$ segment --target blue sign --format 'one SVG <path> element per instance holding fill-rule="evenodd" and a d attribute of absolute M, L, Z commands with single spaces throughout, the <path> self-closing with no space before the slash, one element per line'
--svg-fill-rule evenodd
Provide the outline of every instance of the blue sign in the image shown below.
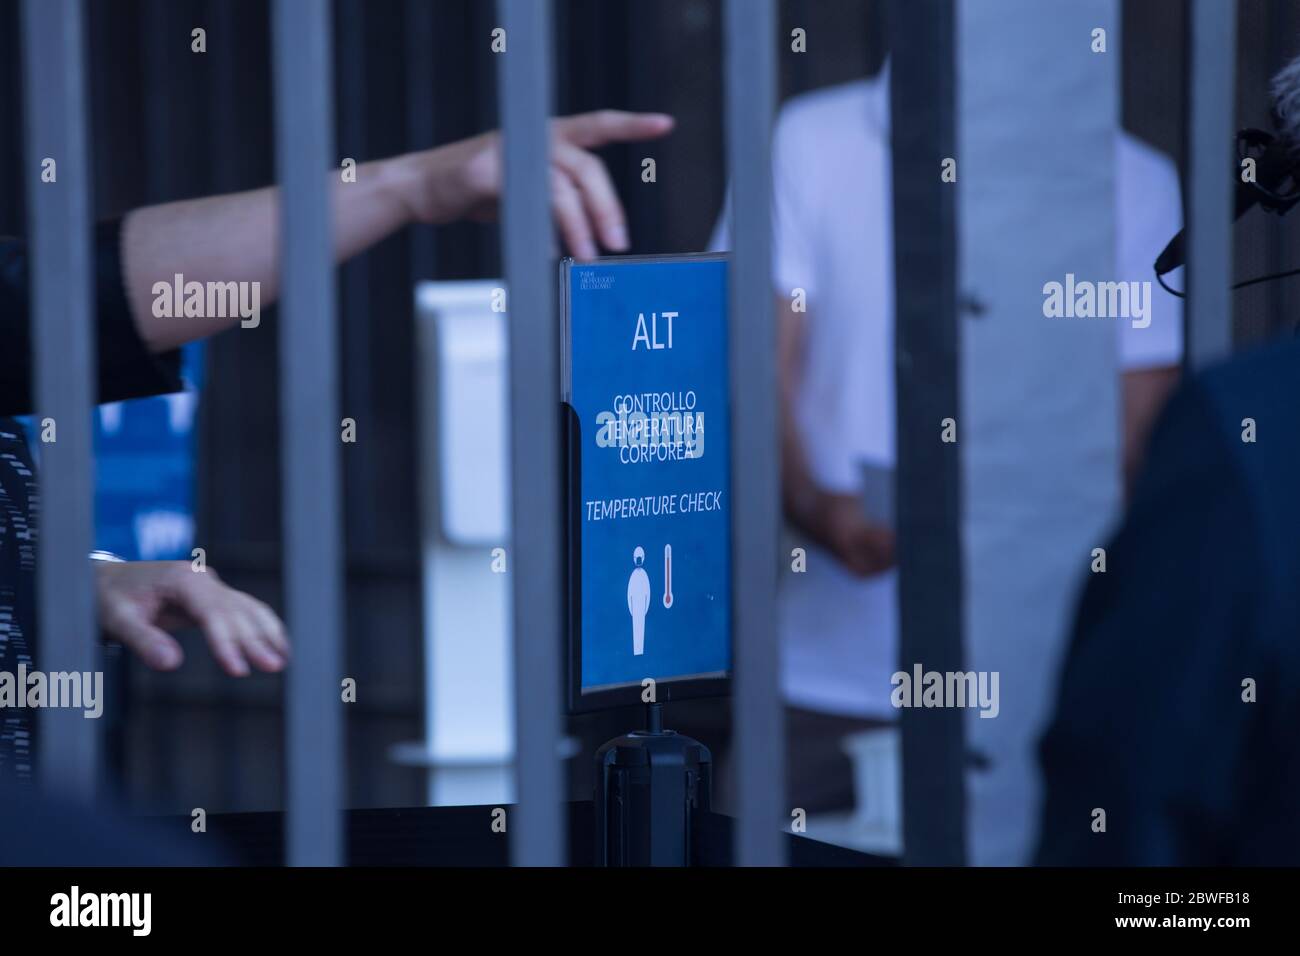
<path fill-rule="evenodd" d="M 102 404 L 95 409 L 93 436 L 95 459 L 94 548 L 111 551 L 129 560 L 191 560 L 194 541 L 195 418 L 203 376 L 203 344 L 196 342 L 183 346 L 181 375 L 185 388 L 177 393 Z M 29 434 L 32 453 L 39 463 L 39 429 L 28 415 L 21 419 Z"/>
<path fill-rule="evenodd" d="M 202 380 L 203 344 L 190 343 L 182 351 L 182 376 L 186 389 L 176 393 L 102 405 L 97 408 L 94 432 L 96 476 L 95 503 L 95 547 L 114 552 L 130 560 L 191 560 L 194 536 L 195 419 Z"/>
<path fill-rule="evenodd" d="M 566 323 L 565 393 L 577 419 L 580 447 L 576 522 L 579 532 L 581 692 L 585 694 L 656 681 L 725 677 L 730 668 L 730 468 L 726 258 L 712 256 L 643 258 L 566 264 L 564 282 Z"/>

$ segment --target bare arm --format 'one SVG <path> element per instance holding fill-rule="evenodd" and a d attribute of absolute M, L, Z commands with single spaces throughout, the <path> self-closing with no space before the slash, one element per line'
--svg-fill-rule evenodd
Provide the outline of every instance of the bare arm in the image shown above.
<path fill-rule="evenodd" d="M 781 472 L 783 504 L 788 517 L 795 526 L 807 533 L 815 535 L 819 492 L 810 470 L 794 414 L 795 401 L 803 362 L 804 315 L 793 310 L 788 299 L 778 293 L 775 304 L 777 326 Z"/>
<path fill-rule="evenodd" d="M 239 316 L 160 317 L 153 314 L 154 283 L 172 283 L 174 275 L 181 274 L 186 282 L 248 282 L 260 285 L 260 303 L 265 307 L 276 300 L 279 289 L 279 189 L 269 187 L 252 191 L 163 204 L 134 210 L 124 221 L 122 239 L 124 279 L 137 328 L 150 348 L 158 352 L 220 332 L 238 321 Z M 400 181 L 390 159 L 359 166 L 356 183 L 342 183 L 336 175 L 330 175 L 335 233 L 335 261 L 344 261 L 409 223 L 409 213 L 400 196 Z"/>
<path fill-rule="evenodd" d="M 1123 476 L 1126 490 L 1130 488 L 1140 469 L 1151 429 L 1173 389 L 1178 383 L 1180 372 L 1176 365 L 1125 372 L 1122 377 L 1123 420 L 1122 425 L 1123 451 Z"/>
<path fill-rule="evenodd" d="M 858 495 L 832 492 L 820 486 L 809 464 L 794 410 L 803 367 L 807 313 L 795 313 L 787 297 L 777 294 L 775 305 L 778 328 L 778 366 L 782 487 L 784 510 L 791 523 L 831 552 L 855 575 L 868 576 L 887 570 L 894 562 L 894 537 L 891 530 L 871 524 L 866 517 Z"/>
<path fill-rule="evenodd" d="M 151 349 L 159 352 L 218 332 L 235 324 L 239 317 L 160 317 L 153 315 L 154 285 L 183 274 L 185 282 L 258 282 L 260 305 L 269 305 L 279 294 L 279 196 L 275 186 L 252 191 L 145 207 L 128 214 L 123 225 L 122 244 L 126 292 L 141 336 Z M 443 224 L 463 218 L 488 219 L 494 217 L 501 190 L 500 135 L 492 132 L 423 152 L 361 164 L 354 182 L 343 183 L 337 171 L 327 173 L 333 206 L 335 261 L 342 262 L 413 222 Z M 551 183 L 553 212 L 566 245 L 579 259 L 597 255 L 597 240 L 608 249 L 623 250 L 628 246 L 624 214 L 604 165 L 589 150 L 609 143 L 657 138 L 673 128 L 670 116 L 602 111 L 552 121 Z"/>

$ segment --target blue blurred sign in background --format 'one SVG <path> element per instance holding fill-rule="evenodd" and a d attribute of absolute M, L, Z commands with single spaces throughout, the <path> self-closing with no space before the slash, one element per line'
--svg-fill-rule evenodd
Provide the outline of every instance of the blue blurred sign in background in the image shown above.
<path fill-rule="evenodd" d="M 95 546 L 131 560 L 190 559 L 194 536 L 195 421 L 202 378 L 203 344 L 194 342 L 183 350 L 182 372 L 186 389 L 174 394 L 100 405 L 95 412 L 94 436 L 96 479 L 95 516 Z"/>

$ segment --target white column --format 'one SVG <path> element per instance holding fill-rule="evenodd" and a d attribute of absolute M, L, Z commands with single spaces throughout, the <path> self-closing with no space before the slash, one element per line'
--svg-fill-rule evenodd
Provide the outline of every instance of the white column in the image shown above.
<path fill-rule="evenodd" d="M 1089 571 L 1092 548 L 1102 546 L 1119 498 L 1117 343 L 1121 318 L 1047 318 L 1044 311 L 1045 282 L 1117 280 L 1115 177 L 1119 68 L 1119 6 L 1114 0 L 1044 3 L 1039 0 L 961 0 L 958 7 L 958 99 L 959 270 L 964 296 L 983 305 L 983 315 L 967 312 L 962 320 L 962 414 L 958 424 L 964 476 L 963 525 L 966 592 L 966 667 L 999 674 L 999 715 L 982 719 L 974 709 L 966 711 L 967 747 L 988 760 L 988 768 L 967 771 L 968 862 L 978 865 L 1024 863 L 1036 829 L 1039 795 L 1035 746 L 1054 701 L 1055 681 L 1079 586 Z M 1097 29 L 1105 30 L 1105 52 L 1092 52 Z"/>

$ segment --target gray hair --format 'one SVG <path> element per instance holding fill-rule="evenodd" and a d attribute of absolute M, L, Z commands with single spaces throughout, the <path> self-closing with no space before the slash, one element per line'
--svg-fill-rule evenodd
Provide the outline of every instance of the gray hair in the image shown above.
<path fill-rule="evenodd" d="M 1300 56 L 1288 62 L 1274 77 L 1271 86 L 1271 92 L 1281 128 L 1279 132 L 1294 146 L 1300 145 Z"/>

